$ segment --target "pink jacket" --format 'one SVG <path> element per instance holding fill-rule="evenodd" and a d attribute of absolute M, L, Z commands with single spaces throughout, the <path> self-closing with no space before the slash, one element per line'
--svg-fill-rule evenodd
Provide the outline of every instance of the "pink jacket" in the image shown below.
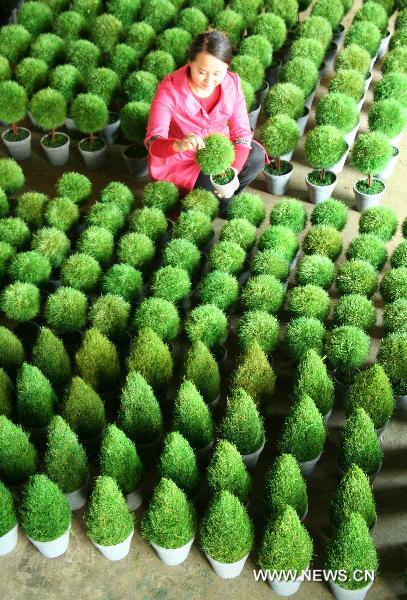
<path fill-rule="evenodd" d="M 191 91 L 187 81 L 188 67 L 187 65 L 166 76 L 159 85 L 151 107 L 145 140 L 145 144 L 149 152 L 148 160 L 149 172 L 152 179 L 172 181 L 186 193 L 193 188 L 201 168 L 195 161 L 196 152 L 191 150 L 177 153 L 164 159 L 153 154 L 154 145 L 150 148 L 153 141 L 159 137 L 180 139 L 191 133 L 199 134 L 202 138 L 211 133 L 224 133 L 235 143 L 245 144 L 249 146 L 253 135 L 250 128 L 245 100 L 241 87 L 239 76 L 235 73 L 228 71 L 222 83 L 219 100 L 209 114 L 202 107 Z"/>

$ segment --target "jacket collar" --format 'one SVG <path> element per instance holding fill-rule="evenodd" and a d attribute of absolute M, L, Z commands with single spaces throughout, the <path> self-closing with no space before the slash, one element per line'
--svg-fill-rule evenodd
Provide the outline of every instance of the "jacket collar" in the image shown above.
<path fill-rule="evenodd" d="M 203 115 L 208 116 L 208 115 L 194 95 L 188 83 L 188 65 L 185 65 L 170 75 L 174 87 L 182 98 L 182 103 L 185 109 L 189 114 L 194 115 L 201 112 Z M 230 87 L 231 79 L 228 72 L 220 85 L 220 97 L 214 109 L 216 113 L 221 109 L 227 96 L 227 91 Z"/>

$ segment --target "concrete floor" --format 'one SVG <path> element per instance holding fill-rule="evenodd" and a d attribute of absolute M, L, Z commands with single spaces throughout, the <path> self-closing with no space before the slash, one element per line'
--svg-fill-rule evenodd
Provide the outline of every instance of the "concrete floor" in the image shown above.
<path fill-rule="evenodd" d="M 98 600 L 149 600 L 217 598 L 270 598 L 272 593 L 267 583 L 255 583 L 252 570 L 256 565 L 256 548 L 252 553 L 241 576 L 227 583 L 215 575 L 198 546 L 194 545 L 187 561 L 180 567 L 164 567 L 147 543 L 141 538 L 139 526 L 142 508 L 137 513 L 137 528 L 128 557 L 117 563 L 111 563 L 102 557 L 85 535 L 81 511 L 74 515 L 69 549 L 63 557 L 48 561 L 21 535 L 16 549 L 9 555 L 0 559 L 0 597 L 9 600 L 47 600 L 76 598 Z M 383 468 L 374 482 L 374 494 L 377 505 L 378 521 L 371 534 L 379 554 L 380 574 L 369 594 L 370 598 L 383 600 L 406 597 L 402 576 L 407 565 L 407 529 L 406 514 L 407 478 L 406 417 L 395 414 L 386 430 L 383 441 L 384 457 Z M 329 522 L 329 503 L 340 480 L 335 461 L 340 431 L 344 423 L 344 413 L 338 402 L 328 423 L 329 435 L 324 453 L 308 483 L 309 511 L 305 523 L 314 541 L 313 569 L 323 569 L 324 547 L 332 533 Z M 291 388 L 292 366 L 280 347 L 274 359 L 278 380 L 277 388 L 267 419 L 268 441 L 254 474 L 254 493 L 249 509 L 255 521 L 258 537 L 265 529 L 260 504 L 265 472 L 276 455 L 275 443 L 284 417 L 288 410 L 288 395 Z M 54 183 L 64 170 L 76 170 L 87 174 L 73 140 L 69 169 L 49 167 L 39 144 L 40 133 L 33 133 L 33 156 L 22 165 L 26 176 L 25 190 L 35 190 L 54 195 Z M 135 181 L 127 172 L 121 157 L 121 146 L 110 147 L 108 165 L 105 171 L 91 174 L 94 186 L 93 199 L 97 199 L 100 190 L 111 180 L 119 180 L 130 185 L 139 200 L 144 181 Z M 384 203 L 395 209 L 400 221 L 406 216 L 405 189 L 407 158 L 407 134 L 402 141 L 400 159 L 393 176 L 388 182 Z M 304 178 L 309 169 L 304 160 L 302 142 L 294 153 L 294 174 L 287 194 L 303 201 L 308 213 L 314 208 L 308 201 Z M 360 175 L 347 165 L 340 177 L 333 196 L 344 200 L 351 206 L 353 202 L 353 185 Z M 321 599 L 332 597 L 326 583 L 304 583 L 296 596 L 299 600 Z M 359 213 L 351 209 L 348 224 L 343 234 L 344 250 L 357 232 Z M 261 173 L 252 186 L 264 199 L 268 213 L 278 198 L 266 193 L 264 179 Z M 379 314 L 378 323 L 369 361 L 374 361 L 381 332 L 381 300 L 377 294 L 374 298 Z M 372 86 L 380 77 L 380 62 L 374 69 L 374 78 L 363 109 L 362 130 L 367 128 L 366 112 L 372 104 Z M 225 382 L 233 365 L 236 345 L 232 330 L 228 344 L 231 357 L 225 367 Z M 326 93 L 327 77 L 321 84 L 314 102 L 313 110 L 319 97 Z M 388 246 L 389 252 L 402 240 L 399 230 Z M 152 474 L 146 485 L 146 495 L 151 494 Z M 202 496 L 198 501 L 198 510 L 206 503 Z M 0 147 L 0 157 L 6 156 L 5 149 Z M 308 126 L 313 127 L 313 111 Z M 217 231 L 223 221 L 216 220 Z M 354 10 L 360 5 L 357 1 Z"/>

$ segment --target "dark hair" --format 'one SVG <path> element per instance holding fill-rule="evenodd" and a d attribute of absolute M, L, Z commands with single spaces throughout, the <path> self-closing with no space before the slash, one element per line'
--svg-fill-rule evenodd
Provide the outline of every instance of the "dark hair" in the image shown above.
<path fill-rule="evenodd" d="M 216 30 L 211 30 L 197 35 L 192 41 L 189 47 L 188 54 L 189 61 L 194 61 L 198 53 L 203 52 L 207 52 L 219 60 L 229 65 L 232 59 L 232 47 L 228 37 L 224 32 Z"/>

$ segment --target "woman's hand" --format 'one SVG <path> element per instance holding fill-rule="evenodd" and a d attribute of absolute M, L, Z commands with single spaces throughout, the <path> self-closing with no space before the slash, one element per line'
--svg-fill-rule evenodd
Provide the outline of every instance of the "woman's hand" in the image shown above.
<path fill-rule="evenodd" d="M 205 146 L 204 140 L 199 135 L 195 134 L 190 134 L 182 139 L 176 141 L 173 145 L 174 150 L 178 152 L 186 151 L 191 150 L 198 150 L 204 148 Z"/>

